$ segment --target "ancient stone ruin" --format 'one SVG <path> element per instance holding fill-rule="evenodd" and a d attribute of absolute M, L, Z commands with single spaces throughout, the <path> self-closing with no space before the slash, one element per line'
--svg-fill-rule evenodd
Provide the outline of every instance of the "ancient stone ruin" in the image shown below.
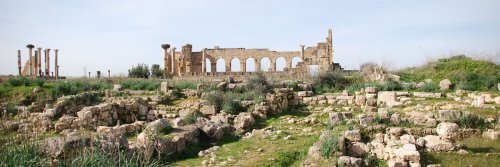
<path fill-rule="evenodd" d="M 337 68 L 341 68 L 339 64 L 333 62 L 332 34 L 332 30 L 330 29 L 325 42 L 319 42 L 317 46 L 305 47 L 305 45 L 300 45 L 299 51 L 274 51 L 267 49 L 226 48 L 215 47 L 210 49 L 206 48 L 198 52 L 193 51 L 191 43 L 183 46 L 180 51 L 176 51 L 177 48 L 173 47 L 169 44 L 165 44 L 161 45 L 164 50 L 164 70 L 176 76 L 184 76 L 201 75 L 205 76 L 218 75 L 243 75 L 261 71 L 266 71 L 270 73 L 285 73 L 291 75 L 307 75 L 311 72 L 309 66 L 313 65 L 318 66 L 318 72 L 330 71 Z M 224 67 L 221 72 L 216 72 L 217 61 L 220 59 L 224 60 Z M 233 59 L 240 63 L 240 70 L 232 71 L 231 63 Z M 284 59 L 286 66 L 282 69 L 277 69 L 276 64 L 278 59 Z M 270 60 L 270 69 L 260 69 L 264 59 Z M 253 61 L 255 71 L 252 71 L 247 69 L 249 61 Z M 299 62 L 296 66 L 292 67 L 292 59 L 299 59 Z M 210 64 L 210 70 L 207 64 Z"/>
<path fill-rule="evenodd" d="M 18 64 L 18 76 L 27 76 L 34 77 L 32 76 L 51 78 L 60 79 L 59 72 L 58 55 L 59 51 L 58 49 L 54 49 L 55 56 L 54 61 L 55 66 L 52 73 L 50 66 L 50 53 L 51 49 L 49 48 L 43 50 L 44 60 L 44 69 L 42 69 L 42 48 L 36 48 L 33 56 L 33 49 L 36 47 L 32 44 L 29 44 L 26 46 L 29 50 L 29 56 L 25 64 L 23 69 L 22 64 L 22 59 L 21 50 L 17 50 Z M 64 78 L 66 77 L 61 77 Z"/>

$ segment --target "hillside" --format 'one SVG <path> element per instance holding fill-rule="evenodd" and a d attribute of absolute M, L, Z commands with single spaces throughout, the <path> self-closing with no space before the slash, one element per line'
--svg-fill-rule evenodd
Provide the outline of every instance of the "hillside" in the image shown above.
<path fill-rule="evenodd" d="M 452 82 L 454 89 L 475 90 L 485 90 L 494 89 L 500 81 L 500 66 L 492 62 L 481 60 L 475 60 L 463 55 L 459 55 L 448 58 L 440 59 L 439 60 L 430 62 L 420 67 L 411 67 L 397 71 L 396 74 L 401 76 L 401 81 L 408 82 L 421 82 L 427 79 L 431 79 L 435 82 L 438 82 L 444 79 L 448 79 Z"/>

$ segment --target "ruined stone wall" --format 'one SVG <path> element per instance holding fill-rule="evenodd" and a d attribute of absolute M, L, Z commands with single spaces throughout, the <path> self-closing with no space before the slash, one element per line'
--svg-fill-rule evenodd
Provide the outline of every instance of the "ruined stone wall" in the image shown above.
<path fill-rule="evenodd" d="M 263 71 L 274 72 L 282 69 L 277 69 L 277 62 L 278 58 L 284 58 L 285 62 L 284 73 L 288 72 L 294 75 L 305 74 L 309 74 L 309 65 L 317 65 L 319 71 L 327 71 L 335 69 L 332 60 L 333 50 L 332 48 L 331 31 L 330 29 L 326 42 L 321 42 L 314 46 L 305 48 L 302 44 L 297 51 L 275 51 L 267 49 L 226 48 L 220 48 L 217 46 L 211 49 L 204 49 L 199 52 L 193 52 L 191 43 L 183 46 L 180 52 L 177 52 L 175 47 L 170 49 L 165 46 L 165 71 L 174 74 L 174 76 L 190 76 L 203 74 L 206 75 L 207 71 L 216 72 L 217 64 L 217 60 L 224 59 L 225 73 L 218 73 L 221 75 L 226 75 L 235 72 L 242 72 L 242 75 L 248 74 L 249 70 L 246 69 L 246 64 L 248 59 L 253 59 L 255 66 L 255 72 Z M 238 58 L 240 69 L 236 71 L 231 71 L 231 61 Z M 264 58 L 268 58 L 270 62 L 270 69 L 260 69 Z M 300 59 L 300 60 L 296 67 L 292 69 L 292 59 L 296 57 Z M 209 60 L 210 70 L 207 70 L 208 65 L 205 60 Z"/>
<path fill-rule="evenodd" d="M 74 116 L 79 111 L 83 109 L 84 107 L 98 104 L 102 101 L 99 97 L 100 93 L 98 92 L 87 92 L 75 95 L 65 96 L 58 98 L 54 106 L 55 110 L 56 108 L 57 114 L 55 115 L 61 115 L 66 114 Z"/>

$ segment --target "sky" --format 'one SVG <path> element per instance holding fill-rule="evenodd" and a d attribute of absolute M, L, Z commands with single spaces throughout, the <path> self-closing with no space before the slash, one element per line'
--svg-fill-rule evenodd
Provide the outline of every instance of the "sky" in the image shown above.
<path fill-rule="evenodd" d="M 28 54 L 27 44 L 32 43 L 37 47 L 59 49 L 59 57 L 60 75 L 71 76 L 81 76 L 88 72 L 111 70 L 112 75 L 126 75 L 129 68 L 139 63 L 163 65 L 163 50 L 160 45 L 166 43 L 178 48 L 187 43 L 192 44 L 195 51 L 216 46 L 224 47 L 267 48 L 278 51 L 299 50 L 299 45 L 313 46 L 324 41 L 329 28 L 333 29 L 333 61 L 340 64 L 346 69 L 358 69 L 362 63 L 375 62 L 392 69 L 420 65 L 430 60 L 456 54 L 463 54 L 500 61 L 500 0 L 407 0 L 403 1 L 385 0 L 344 1 L 336 0 L 237 0 L 146 0 L 142 1 L 132 0 L 82 0 L 78 1 L 58 0 L 1 0 L 0 5 L 0 75 L 17 74 L 17 49 L 22 51 L 23 66 Z"/>

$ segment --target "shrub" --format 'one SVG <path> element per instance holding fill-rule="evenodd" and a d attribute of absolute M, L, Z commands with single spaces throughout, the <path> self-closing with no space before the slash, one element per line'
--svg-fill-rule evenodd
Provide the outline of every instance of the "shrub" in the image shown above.
<path fill-rule="evenodd" d="M 420 91 L 429 92 L 434 92 L 440 90 L 440 88 L 436 83 L 430 82 L 431 83 L 426 83 L 419 88 Z"/>
<path fill-rule="evenodd" d="M 161 82 L 160 80 L 144 80 L 134 79 L 130 79 L 128 80 L 124 80 L 120 81 L 120 85 L 121 84 L 123 89 L 140 90 L 147 90 L 151 91 L 159 89 Z"/>
<path fill-rule="evenodd" d="M 7 80 L 7 81 L 9 84 L 10 85 L 16 87 L 16 86 L 20 86 L 24 83 L 22 83 L 22 78 L 24 77 L 12 77 Z"/>
<path fill-rule="evenodd" d="M 151 67 L 151 77 L 154 78 L 163 78 L 164 76 L 164 70 L 161 70 L 159 64 L 153 64 Z"/>
<path fill-rule="evenodd" d="M 485 120 L 481 117 L 476 115 L 470 114 L 466 115 L 464 115 L 451 122 L 453 122 L 457 123 L 460 127 L 465 128 L 476 128 L 484 130 L 487 126 Z"/>
<path fill-rule="evenodd" d="M 188 124 L 194 124 L 198 118 L 203 117 L 203 114 L 199 112 L 194 112 L 190 113 L 187 115 L 186 116 L 184 119 L 184 121 Z"/>
<path fill-rule="evenodd" d="M 132 66 L 132 68 L 128 70 L 129 74 L 128 73 L 128 77 L 133 78 L 149 78 L 150 74 L 150 71 L 147 65 L 145 64 L 138 64 L 136 67 Z"/>
<path fill-rule="evenodd" d="M 313 82 L 314 84 L 314 91 L 318 93 L 333 92 L 345 89 L 350 83 L 350 81 L 344 77 L 341 73 L 336 71 L 331 71 L 333 72 L 329 72 L 321 73 L 315 77 Z"/>
<path fill-rule="evenodd" d="M 216 91 L 217 92 L 209 93 L 205 94 L 202 98 L 202 99 L 206 100 L 209 104 L 215 106 L 215 107 L 217 110 L 221 110 L 224 103 L 224 94 L 222 92 Z"/>
<path fill-rule="evenodd" d="M 40 78 L 36 78 L 34 81 L 35 85 L 37 85 L 39 87 L 43 87 L 43 86 L 45 82 L 45 80 Z"/>
<path fill-rule="evenodd" d="M 334 152 L 339 150 L 338 139 L 338 137 L 333 135 L 330 135 L 324 139 L 324 141 L 321 145 L 320 151 L 321 151 L 323 157 L 329 158 L 332 154 Z"/>
<path fill-rule="evenodd" d="M 239 113 L 239 112 L 244 110 L 244 109 L 238 101 L 231 100 L 227 100 L 223 106 L 223 111 L 226 113 L 235 115 Z"/>
<path fill-rule="evenodd" d="M 282 167 L 287 166 L 291 166 L 301 155 L 302 154 L 298 151 L 293 151 L 295 152 L 278 152 L 278 156 L 274 163 L 273 162 L 273 166 L 278 166 Z"/>

